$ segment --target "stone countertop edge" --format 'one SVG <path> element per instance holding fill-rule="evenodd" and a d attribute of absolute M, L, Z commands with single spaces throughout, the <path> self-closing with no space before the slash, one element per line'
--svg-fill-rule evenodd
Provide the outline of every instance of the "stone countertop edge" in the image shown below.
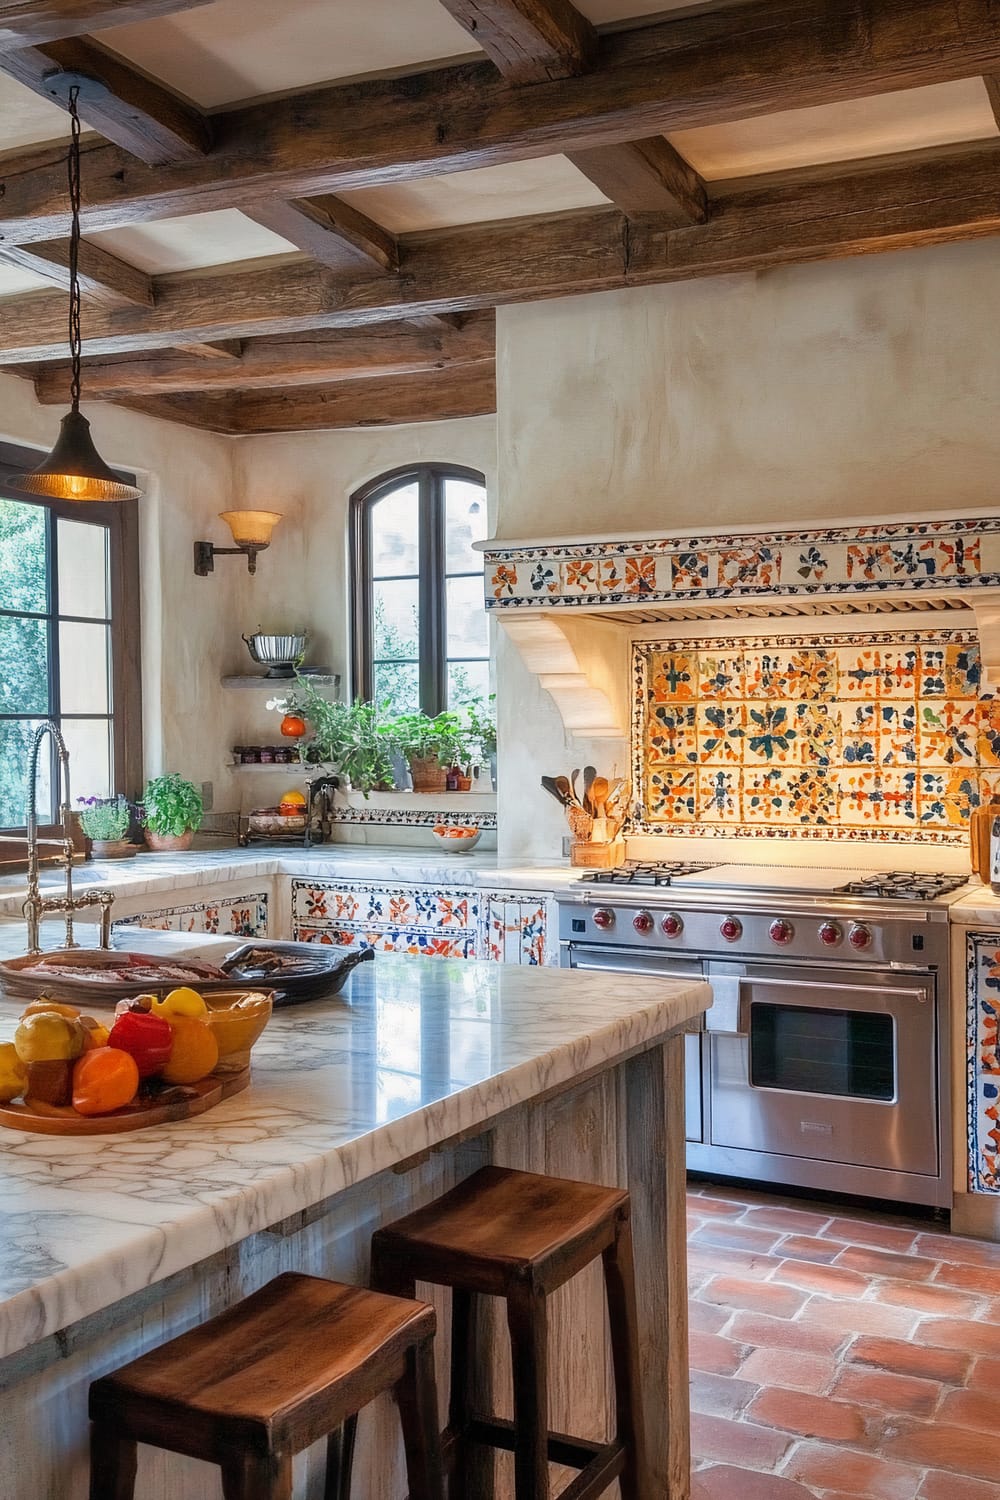
<path fill-rule="evenodd" d="M 489 888 L 554 892 L 577 880 L 581 872 L 566 865 L 533 865 L 528 862 L 498 861 L 495 855 L 445 857 L 430 850 L 371 845 L 361 852 L 354 846 L 326 845 L 316 849 L 285 849 L 268 853 L 232 847 L 173 855 L 140 853 L 132 860 L 109 862 L 92 861 L 74 867 L 74 884 L 80 891 L 96 886 L 111 888 L 119 899 L 284 875 L 305 878 L 425 884 L 463 888 Z M 19 916 L 26 891 L 23 875 L 0 877 L 0 916 Z M 43 870 L 43 894 L 61 886 L 63 875 L 57 870 Z"/>
<path fill-rule="evenodd" d="M 240 1157 L 229 1143 L 252 1119 L 253 1087 L 192 1121 L 111 1137 L 73 1140 L 65 1164 L 84 1163 L 89 1150 L 99 1173 L 101 1152 L 160 1145 L 165 1160 L 148 1166 L 137 1182 L 147 1191 L 159 1172 L 165 1175 L 163 1213 L 150 1222 L 159 1200 L 121 1189 L 104 1195 L 74 1192 L 71 1179 L 37 1186 L 19 1180 L 53 1162 L 52 1147 L 65 1139 L 4 1130 L 4 1158 L 0 1162 L 0 1290 L 14 1259 L 63 1264 L 0 1300 L 0 1357 L 9 1357 L 70 1325 L 332 1197 L 340 1191 L 467 1133 L 482 1131 L 495 1116 L 651 1046 L 712 1004 L 710 987 L 700 980 L 632 979 L 628 997 L 610 996 L 611 1020 L 566 1036 L 566 1016 L 586 1007 L 587 978 L 561 971 L 442 961 L 436 965 L 448 1017 L 463 988 L 447 970 L 478 970 L 495 996 L 502 988 L 532 990 L 530 1025 L 545 1030 L 543 991 L 564 990 L 552 1003 L 551 1031 L 565 1033 L 557 1039 L 538 1037 L 538 1051 L 395 1118 L 375 1125 L 337 1124 L 345 1106 L 331 1107 L 326 1118 L 308 1118 L 280 1100 L 281 1082 L 270 1089 L 280 1097 L 260 1100 L 262 1114 L 289 1114 L 288 1135 L 305 1134 L 301 1158 L 276 1163 Z M 193 1168 L 192 1203 L 183 1202 L 183 1152 L 211 1151 L 213 1132 L 221 1136 L 214 1162 L 236 1155 L 227 1184 L 216 1189 L 210 1170 Z M 389 959 L 393 965 L 417 965 L 420 959 Z M 131 1200 L 135 1205 L 131 1220 L 122 1213 Z M 242 1169 L 251 1180 L 232 1180 Z M 45 1244 L 49 1232 L 59 1253 Z"/>
<path fill-rule="evenodd" d="M 970 892 L 951 904 L 949 908 L 949 919 L 952 924 L 971 925 L 982 923 L 1000 926 L 1000 896 L 993 894 L 989 885 L 977 885 Z"/>

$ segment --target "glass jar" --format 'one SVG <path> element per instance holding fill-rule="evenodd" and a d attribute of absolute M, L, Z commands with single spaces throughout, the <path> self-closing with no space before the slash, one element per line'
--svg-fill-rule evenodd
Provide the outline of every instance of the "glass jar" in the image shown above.
<path fill-rule="evenodd" d="M 259 753 L 260 765 L 273 764 L 275 760 L 275 756 L 274 747 L 266 746 L 262 746 Z"/>
<path fill-rule="evenodd" d="M 242 753 L 242 764 L 260 764 L 260 749 L 256 746 L 244 746 Z"/>

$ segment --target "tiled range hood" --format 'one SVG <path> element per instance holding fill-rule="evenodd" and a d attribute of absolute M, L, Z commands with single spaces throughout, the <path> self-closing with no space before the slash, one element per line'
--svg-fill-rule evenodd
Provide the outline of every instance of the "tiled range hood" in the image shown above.
<path fill-rule="evenodd" d="M 621 709 L 594 679 L 590 651 L 580 651 L 574 622 L 587 618 L 631 629 L 667 622 L 742 620 L 780 620 L 808 616 L 836 617 L 845 628 L 893 628 L 887 616 L 937 612 L 942 621 L 960 623 L 953 612 L 972 611 L 979 634 L 984 678 L 990 686 L 1000 686 L 1000 515 L 965 514 L 928 521 L 889 520 L 801 530 L 759 528 L 731 533 L 539 542 L 490 542 L 485 545 L 486 605 L 557 703 L 567 729 L 589 737 L 623 737 L 627 732 Z"/>

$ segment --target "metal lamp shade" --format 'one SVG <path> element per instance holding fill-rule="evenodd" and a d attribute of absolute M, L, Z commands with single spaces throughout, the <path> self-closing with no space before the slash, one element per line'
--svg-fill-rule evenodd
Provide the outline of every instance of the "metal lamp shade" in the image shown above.
<path fill-rule="evenodd" d="M 141 498 L 142 490 L 123 482 L 101 458 L 94 445 L 88 420 L 78 411 L 73 410 L 62 419 L 59 437 L 49 455 L 37 469 L 28 474 L 17 477 L 14 482 L 22 491 L 53 499 L 88 502 L 127 501 Z"/>

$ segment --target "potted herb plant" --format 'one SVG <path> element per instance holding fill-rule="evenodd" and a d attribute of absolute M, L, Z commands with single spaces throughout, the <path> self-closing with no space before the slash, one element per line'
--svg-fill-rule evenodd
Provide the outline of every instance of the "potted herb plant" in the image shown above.
<path fill-rule="evenodd" d="M 432 718 L 422 713 L 397 716 L 388 727 L 393 742 L 402 752 L 408 763 L 414 792 L 440 792 L 446 789 L 448 768 L 467 759 L 468 733 L 455 712 L 445 711 Z"/>
<path fill-rule="evenodd" d="M 491 694 L 487 699 L 473 699 L 465 705 L 469 734 L 477 747 L 481 763 L 489 766 L 493 788 L 496 789 L 496 762 L 497 740 L 495 709 L 495 695 Z"/>
<path fill-rule="evenodd" d="M 131 814 L 130 805 L 124 797 L 105 798 L 95 797 L 77 798 L 80 808 L 79 819 L 84 832 L 90 843 L 93 856 L 100 859 L 115 859 L 135 856 L 136 850 L 127 838 Z"/>
<path fill-rule="evenodd" d="M 143 798 L 145 840 L 150 849 L 158 852 L 186 850 L 190 848 L 195 831 L 200 827 L 203 816 L 202 794 L 194 784 L 174 773 L 150 779 L 147 784 Z"/>
<path fill-rule="evenodd" d="M 280 709 L 285 716 L 296 715 L 306 720 L 311 731 L 302 748 L 307 761 L 329 763 L 357 790 L 367 796 L 372 789 L 391 789 L 393 785 L 392 744 L 376 705 L 365 702 L 346 704 L 327 699 L 305 678 L 298 678 L 297 692 L 270 705 Z"/>

